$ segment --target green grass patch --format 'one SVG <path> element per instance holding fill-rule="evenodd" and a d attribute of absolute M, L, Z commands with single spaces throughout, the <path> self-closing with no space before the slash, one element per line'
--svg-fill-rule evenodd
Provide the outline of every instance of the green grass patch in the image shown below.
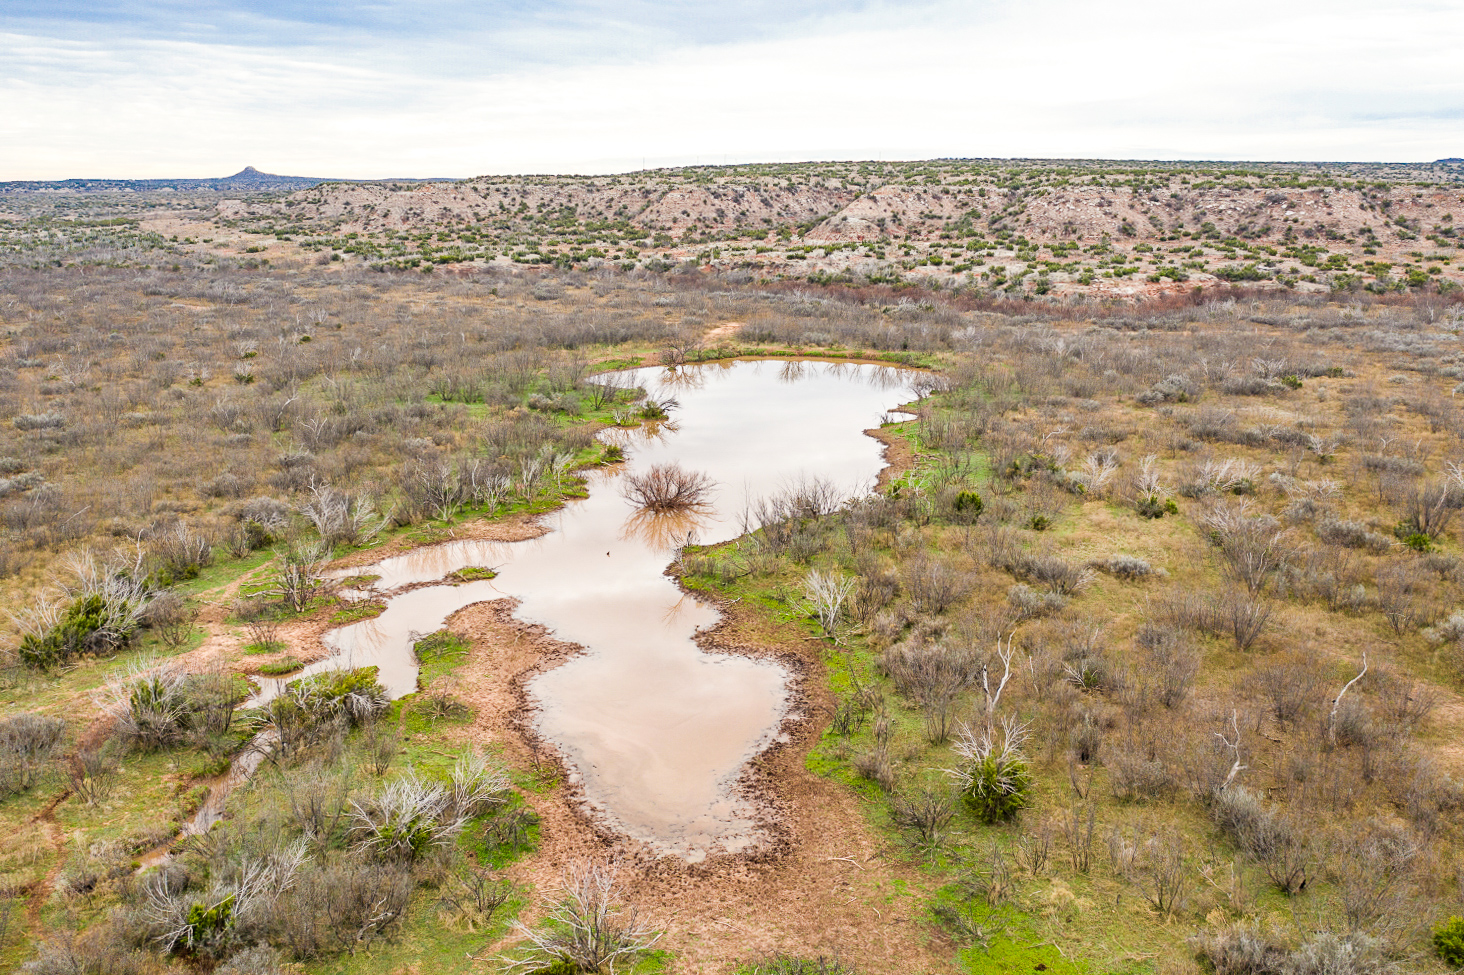
<path fill-rule="evenodd" d="M 451 573 L 449 578 L 462 582 L 496 579 L 497 574 L 496 570 L 488 567 L 468 566 Z"/>
<path fill-rule="evenodd" d="M 406 920 L 393 939 L 375 942 L 369 951 L 347 954 L 306 963 L 303 967 L 307 975 L 395 975 L 400 972 L 448 973 L 480 970 L 481 961 L 494 957 L 487 949 L 503 936 L 527 901 L 521 896 L 513 896 L 503 904 L 488 927 L 474 930 L 464 921 L 450 918 L 427 891 L 418 891 Z"/>
<path fill-rule="evenodd" d="M 386 610 L 386 602 L 378 600 L 360 600 L 348 604 L 342 609 L 332 614 L 329 619 L 332 624 L 345 625 L 377 617 Z"/>
<path fill-rule="evenodd" d="M 609 359 L 592 364 L 593 375 L 638 368 L 644 360 L 644 356 L 629 356 Z"/>
<path fill-rule="evenodd" d="M 279 676 L 297 671 L 306 665 L 295 656 L 287 656 L 279 660 L 266 663 L 259 666 L 258 672 L 267 676 Z"/>
<path fill-rule="evenodd" d="M 446 681 L 454 670 L 466 661 L 472 643 L 444 628 L 414 643 L 414 651 L 419 662 L 418 685 L 422 690 L 401 698 L 392 704 L 392 713 L 409 740 L 427 741 L 443 726 L 459 725 L 471 720 L 472 710 L 452 695 L 452 685 Z"/>
<path fill-rule="evenodd" d="M 1053 942 L 1046 940 L 1025 914 L 1009 905 L 991 905 L 984 900 L 964 897 L 958 887 L 951 885 L 938 891 L 930 906 L 930 920 L 943 926 L 959 944 L 965 942 L 956 955 L 958 962 L 970 973 L 1009 972 L 1051 972 L 1057 975 L 1082 975 L 1091 969 L 1064 956 Z M 1105 967 L 1104 972 L 1113 973 L 1135 970 L 1124 967 Z"/>
<path fill-rule="evenodd" d="M 513 792 L 507 801 L 488 814 L 473 820 L 464 830 L 457 842 L 460 848 L 474 857 L 479 864 L 495 870 L 502 870 L 517 860 L 538 850 L 541 840 L 541 819 L 528 807 L 520 793 Z"/>
<path fill-rule="evenodd" d="M 431 674 L 444 673 L 461 664 L 473 647 L 471 642 L 447 629 L 443 629 L 430 634 L 418 640 L 413 646 L 413 650 L 424 670 L 431 664 L 445 665 Z"/>
<path fill-rule="evenodd" d="M 239 559 L 228 558 L 221 550 L 217 552 L 214 564 L 201 569 L 196 577 L 176 587 L 181 594 L 198 595 L 213 589 L 221 587 L 262 568 L 274 558 L 274 552 L 266 547 Z"/>

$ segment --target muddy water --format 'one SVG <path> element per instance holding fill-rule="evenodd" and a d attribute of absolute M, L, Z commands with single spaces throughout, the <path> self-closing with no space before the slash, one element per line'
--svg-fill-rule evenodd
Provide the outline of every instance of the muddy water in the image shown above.
<path fill-rule="evenodd" d="M 378 666 L 380 682 L 394 699 L 416 691 L 418 667 L 410 648 L 419 637 L 441 629 L 450 615 L 473 603 L 502 598 L 503 594 L 488 579 L 464 583 L 427 586 L 388 596 L 386 610 L 378 616 L 330 631 L 321 639 L 334 653 L 306 668 L 279 679 L 261 678 L 259 691 L 245 706 L 256 706 L 271 700 L 288 682 L 328 670 Z M 384 593 L 399 586 L 444 580 L 448 574 L 469 566 L 490 566 L 511 558 L 512 547 L 503 543 L 475 542 L 428 546 L 389 562 L 409 561 L 420 552 L 424 558 L 417 573 L 401 566 L 397 585 L 387 585 L 387 574 L 362 596 Z M 348 571 L 348 575 L 379 572 L 384 563 Z M 451 560 L 435 550 L 451 547 Z"/>
<path fill-rule="evenodd" d="M 737 851 L 758 840 L 753 808 L 734 789 L 746 760 L 773 740 L 787 704 L 787 673 L 773 661 L 700 652 L 693 641 L 694 632 L 717 622 L 717 612 L 686 596 L 662 573 L 689 531 L 703 544 L 740 535 L 739 516 L 749 501 L 772 494 L 804 476 L 825 477 L 852 495 L 870 490 L 881 466 L 881 445 L 861 432 L 909 396 L 898 374 L 878 367 L 761 361 L 711 365 L 638 376 L 653 397 L 677 396 L 672 429 L 640 428 L 624 436 L 631 472 L 669 461 L 709 475 L 718 486 L 713 505 L 696 516 L 657 517 L 634 511 L 612 483 L 591 487 L 590 499 L 563 510 L 554 532 L 536 541 L 527 557 L 517 558 L 495 582 L 522 601 L 517 613 L 592 651 L 540 676 L 530 685 L 541 733 L 566 755 L 588 802 L 619 829 L 660 849 L 696 859 L 709 850 Z"/>
<path fill-rule="evenodd" d="M 788 706 L 788 673 L 775 662 L 745 656 L 703 653 L 692 638 L 719 618 L 715 610 L 683 594 L 663 572 L 688 536 L 703 544 L 735 538 L 746 503 L 784 489 L 802 477 L 823 477 L 851 496 L 869 491 L 882 465 L 880 445 L 861 430 L 878 424 L 882 414 L 911 398 L 902 373 L 885 367 L 819 362 L 736 361 L 668 370 L 637 370 L 634 379 L 658 400 L 674 395 L 680 404 L 668 423 L 605 433 L 626 447 L 627 464 L 591 475 L 588 499 L 571 503 L 547 519 L 549 534 L 517 544 L 465 541 L 423 548 L 350 573 L 379 573 L 378 593 L 440 580 L 463 566 L 494 566 L 497 579 L 449 585 L 427 585 L 390 597 L 383 615 L 333 631 L 325 638 L 338 654 L 310 668 L 376 665 L 394 697 L 415 690 L 416 670 L 409 651 L 412 635 L 437 630 L 458 608 L 507 595 L 519 600 L 518 617 L 547 626 L 558 640 L 580 644 L 586 651 L 528 685 L 541 735 L 561 750 L 587 803 L 606 824 L 659 850 L 697 860 L 711 852 L 743 850 L 760 839 L 753 808 L 735 789 L 746 761 L 773 741 Z M 657 517 L 636 510 L 618 491 L 623 474 L 670 461 L 706 474 L 718 485 L 712 503 L 697 513 Z"/>

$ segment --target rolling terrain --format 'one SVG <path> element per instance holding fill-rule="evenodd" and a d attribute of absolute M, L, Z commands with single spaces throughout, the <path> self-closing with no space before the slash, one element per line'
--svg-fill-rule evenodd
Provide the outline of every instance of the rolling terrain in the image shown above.
<path fill-rule="evenodd" d="M 665 270 L 680 267 L 751 280 L 829 285 L 940 288 L 986 298 L 1055 300 L 1075 296 L 1135 301 L 1231 284 L 1302 293 L 1451 290 L 1464 280 L 1459 260 L 1460 222 L 1464 220 L 1464 167 L 1446 160 L 1431 164 L 1207 164 L 941 160 L 918 163 L 839 163 L 662 170 L 601 177 L 483 177 L 459 181 L 324 182 L 304 187 L 233 177 L 206 193 L 75 194 L 11 193 L 0 198 L 0 243 L 13 261 L 58 244 L 74 256 L 78 205 L 93 222 L 104 213 L 119 227 L 108 236 L 142 240 L 181 266 L 230 258 L 361 262 L 378 270 L 491 265 Z"/>

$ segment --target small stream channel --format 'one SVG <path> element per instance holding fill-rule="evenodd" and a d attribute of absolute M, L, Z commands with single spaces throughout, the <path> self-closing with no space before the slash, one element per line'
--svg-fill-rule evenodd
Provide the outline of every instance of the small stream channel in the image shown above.
<path fill-rule="evenodd" d="M 880 444 L 862 432 L 911 397 L 906 371 L 876 365 L 811 361 L 739 360 L 685 367 L 635 370 L 632 379 L 657 400 L 675 396 L 680 404 L 666 423 L 606 431 L 602 436 L 625 445 L 628 463 L 589 476 L 589 495 L 544 518 L 548 534 L 523 542 L 460 541 L 431 545 L 348 572 L 380 575 L 372 590 L 387 597 L 382 615 L 330 631 L 323 639 L 336 652 L 302 672 L 375 665 L 393 698 L 416 691 L 417 669 L 411 650 L 413 635 L 433 632 L 465 605 L 506 597 L 518 599 L 517 618 L 546 626 L 556 639 L 582 645 L 586 652 L 534 678 L 528 686 L 540 735 L 560 750 L 585 801 L 604 824 L 664 852 L 696 861 L 713 852 L 738 852 L 760 840 L 754 808 L 735 788 L 746 762 L 774 741 L 789 706 L 788 673 L 774 660 L 701 651 L 693 637 L 719 620 L 716 610 L 681 592 L 664 571 L 689 533 L 701 544 L 730 540 L 741 533 L 740 516 L 748 504 L 811 476 L 826 479 L 849 497 L 870 491 L 883 464 Z M 718 484 L 712 503 L 695 515 L 650 516 L 622 498 L 618 483 L 625 474 L 670 461 L 706 474 Z M 494 566 L 497 578 L 449 585 L 447 575 L 467 566 Z M 276 694 L 284 681 L 264 681 L 253 704 Z M 212 799 L 199 815 L 216 819 L 219 806 Z"/>

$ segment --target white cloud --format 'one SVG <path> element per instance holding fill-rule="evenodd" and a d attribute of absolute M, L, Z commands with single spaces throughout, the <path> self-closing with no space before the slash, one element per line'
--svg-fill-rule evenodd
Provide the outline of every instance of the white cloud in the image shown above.
<path fill-rule="evenodd" d="M 249 163 L 274 172 L 353 177 L 531 172 L 602 172 L 676 163 L 808 158 L 983 156 L 1270 159 L 1427 159 L 1464 152 L 1464 78 L 1453 66 L 1464 32 L 1456 6 L 1420 1 L 1385 10 L 1360 2 L 1278 3 L 1238 0 L 1221 10 L 1132 0 L 1114 5 L 1053 0 L 982 8 L 943 5 L 905 12 L 883 7 L 849 19 L 827 18 L 798 37 L 682 47 L 614 63 L 497 68 L 491 46 L 469 57 L 473 37 L 452 37 L 404 51 L 385 42 L 346 49 L 233 47 L 161 40 L 73 41 L 0 35 L 0 178 L 219 175 Z"/>

